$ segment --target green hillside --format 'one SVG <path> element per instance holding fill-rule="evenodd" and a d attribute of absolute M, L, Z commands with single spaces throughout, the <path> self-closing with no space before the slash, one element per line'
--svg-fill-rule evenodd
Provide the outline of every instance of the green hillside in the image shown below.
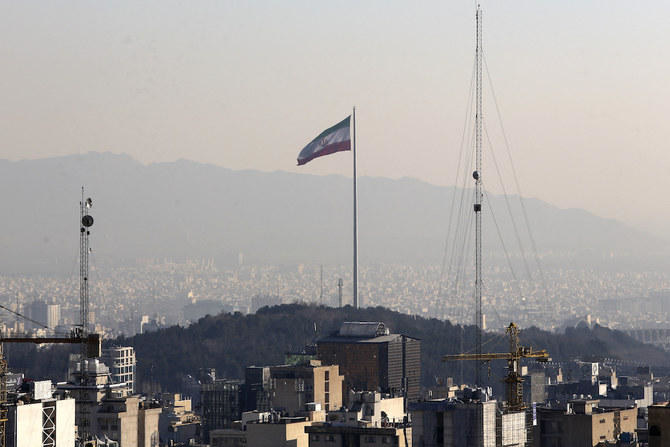
<path fill-rule="evenodd" d="M 163 390 L 179 390 L 182 375 L 197 373 L 199 368 L 214 367 L 219 377 L 242 378 L 246 365 L 265 365 L 282 364 L 286 351 L 295 351 L 338 329 L 342 321 L 382 321 L 394 332 L 400 332 L 422 340 L 422 384 L 428 386 L 435 383 L 436 378 L 450 376 L 459 377 L 461 365 L 440 362 L 441 355 L 462 351 L 474 353 L 474 327 L 453 326 L 450 322 L 401 314 L 381 307 L 360 309 L 350 307 L 338 308 L 298 304 L 292 304 L 260 309 L 256 314 L 244 315 L 239 313 L 208 316 L 187 328 L 177 326 L 150 333 L 105 342 L 133 346 L 137 353 L 139 383 L 150 381 L 160 384 Z M 622 333 L 597 326 L 593 330 L 586 328 L 568 328 L 564 334 L 549 333 L 536 328 L 522 329 L 522 343 L 538 349 L 547 349 L 554 360 L 611 358 L 661 367 L 670 366 L 670 354 L 651 346 L 639 343 Z M 7 353 L 11 370 L 25 371 L 29 377 L 53 377 L 57 370 L 64 378 L 67 357 L 65 348 L 57 346 L 38 352 L 32 347 L 8 346 Z M 509 347 L 501 328 L 499 333 L 487 333 L 484 337 L 484 352 L 505 352 Z M 492 364 L 490 384 L 496 388 L 504 371 L 504 361 Z M 471 382 L 474 372 L 472 363 L 463 365 L 464 380 Z"/>

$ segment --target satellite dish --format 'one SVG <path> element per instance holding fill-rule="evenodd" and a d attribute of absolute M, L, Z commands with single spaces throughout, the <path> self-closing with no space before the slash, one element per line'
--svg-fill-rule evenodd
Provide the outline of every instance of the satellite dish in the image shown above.
<path fill-rule="evenodd" d="M 90 227 L 92 226 L 94 221 L 93 217 L 89 215 L 85 215 L 82 219 L 82 225 L 85 227 Z"/>

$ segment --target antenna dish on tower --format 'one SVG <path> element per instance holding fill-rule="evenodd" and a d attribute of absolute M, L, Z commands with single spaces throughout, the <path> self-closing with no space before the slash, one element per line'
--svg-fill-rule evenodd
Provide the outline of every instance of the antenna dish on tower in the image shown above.
<path fill-rule="evenodd" d="M 93 217 L 87 214 L 82 217 L 82 225 L 85 227 L 90 227 L 93 225 L 94 221 Z"/>

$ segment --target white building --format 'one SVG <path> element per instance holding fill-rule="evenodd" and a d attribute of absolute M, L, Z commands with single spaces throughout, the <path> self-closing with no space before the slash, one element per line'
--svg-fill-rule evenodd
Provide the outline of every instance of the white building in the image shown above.
<path fill-rule="evenodd" d="M 363 421 L 374 427 L 380 427 L 385 424 L 389 423 L 394 424 L 403 422 L 406 415 L 404 411 L 404 399 L 401 397 L 392 398 L 373 391 L 360 391 L 358 392 L 350 391 L 348 400 L 350 403 L 348 408 L 343 407 L 338 410 L 328 412 L 327 420 L 334 425 L 358 425 Z"/>
<path fill-rule="evenodd" d="M 114 384 L 126 383 L 132 395 L 135 393 L 136 361 L 135 353 L 133 347 L 127 347 L 116 346 L 103 349 L 101 360 L 108 366 L 112 380 Z"/>
<path fill-rule="evenodd" d="M 22 397 L 15 403 L 8 406 L 6 442 L 6 447 L 72 447 L 75 442 L 75 400 L 70 398 L 59 400 L 52 397 L 50 380 L 41 382 L 34 382 L 31 393 Z"/>

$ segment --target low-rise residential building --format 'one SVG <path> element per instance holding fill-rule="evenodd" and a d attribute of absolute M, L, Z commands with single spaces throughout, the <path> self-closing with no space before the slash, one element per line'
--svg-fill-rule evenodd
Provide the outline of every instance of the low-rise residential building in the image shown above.
<path fill-rule="evenodd" d="M 412 445 L 412 434 L 411 427 L 401 424 L 389 424 L 383 427 L 357 426 L 339 426 L 328 424 L 314 424 L 305 428 L 305 432 L 309 435 L 309 447 L 358 446 L 401 446 Z"/>
<path fill-rule="evenodd" d="M 610 442 L 617 442 L 624 433 L 626 438 L 635 437 L 637 425 L 637 408 L 615 409 L 606 409 L 598 406 L 599 400 L 570 400 L 565 407 L 555 408 L 537 408 L 537 423 L 533 436 L 535 447 L 558 446 L 591 447 Z"/>
<path fill-rule="evenodd" d="M 85 361 L 73 371 L 72 382 L 57 384 L 58 395 L 75 398 L 75 419 L 77 430 L 77 437 L 82 441 L 101 439 L 108 439 L 118 442 L 120 446 L 143 447 L 154 447 L 159 441 L 158 422 L 161 409 L 159 405 L 152 402 L 147 402 L 142 396 L 129 394 L 129 390 L 125 384 L 114 384 L 109 382 L 109 369 L 96 359 L 90 359 Z M 82 377 L 81 365 L 84 369 Z"/>
<path fill-rule="evenodd" d="M 400 423 L 404 421 L 406 414 L 404 411 L 404 399 L 400 397 L 392 397 L 376 392 L 369 391 L 361 392 L 356 392 L 350 391 L 348 401 L 350 403 L 348 407 L 343 407 L 338 410 L 328 412 L 327 417 L 327 421 L 334 425 L 357 424 L 360 422 L 366 422 L 375 427 L 379 427 L 384 424 L 393 423 Z"/>
<path fill-rule="evenodd" d="M 165 393 L 161 395 L 160 403 L 162 410 L 159 420 L 159 431 L 161 440 L 166 443 L 185 444 L 199 440 L 200 436 L 200 417 L 192 411 L 190 398 L 184 398 L 179 394 Z"/>
<path fill-rule="evenodd" d="M 318 360 L 309 360 L 305 363 L 293 365 L 270 366 L 271 394 L 271 405 L 274 410 L 281 411 L 284 415 L 295 416 L 305 409 L 306 403 L 318 403 L 325 412 L 342 407 L 343 401 L 343 385 L 344 377 L 340 374 L 339 365 L 324 365 Z"/>

